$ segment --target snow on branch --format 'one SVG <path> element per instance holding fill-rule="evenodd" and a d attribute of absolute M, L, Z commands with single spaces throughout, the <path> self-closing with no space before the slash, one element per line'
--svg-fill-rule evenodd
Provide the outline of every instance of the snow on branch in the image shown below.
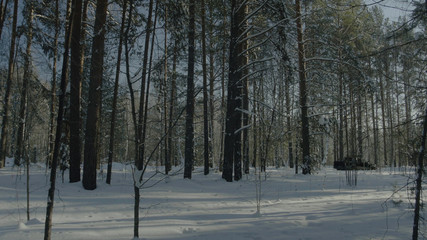
<path fill-rule="evenodd" d="M 257 9 L 256 9 L 250 13 L 246 15 L 246 16 L 243 21 L 239 23 L 239 27 L 241 27 L 241 26 L 246 24 L 246 22 L 250 19 L 256 14 L 265 6 L 268 1 L 269 0 L 264 1 Z M 246 0 L 245 2 L 247 2 Z"/>
<path fill-rule="evenodd" d="M 238 55 L 239 57 L 248 52 L 252 50 L 253 49 L 257 48 L 263 45 L 269 40 L 270 40 L 270 36 L 269 38 L 267 38 L 261 42 L 252 46 L 251 46 L 248 48 L 244 50 Z"/>
<path fill-rule="evenodd" d="M 243 76 L 242 77 L 240 80 L 251 77 L 252 76 L 261 72 L 263 72 L 269 69 L 270 68 L 262 68 L 264 69 L 260 69 L 254 72 L 251 72 Z"/>
<path fill-rule="evenodd" d="M 273 57 L 267 57 L 269 58 L 265 58 L 258 60 L 252 61 L 245 65 L 239 68 L 237 71 L 241 71 L 246 68 L 252 65 L 259 63 L 261 63 L 272 60 L 275 58 Z"/>
<path fill-rule="evenodd" d="M 239 129 L 238 129 L 233 133 L 236 134 L 246 129 L 251 127 L 251 124 L 244 126 Z"/>
<path fill-rule="evenodd" d="M 255 115 L 255 113 L 247 110 L 245 109 L 239 108 L 234 109 L 237 111 L 239 111 L 245 114 L 251 115 Z"/>

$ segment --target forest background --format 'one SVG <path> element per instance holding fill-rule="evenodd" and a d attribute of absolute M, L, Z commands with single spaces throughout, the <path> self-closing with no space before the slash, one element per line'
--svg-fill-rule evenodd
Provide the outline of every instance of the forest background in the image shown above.
<path fill-rule="evenodd" d="M 191 178 L 193 166 L 204 166 L 205 175 L 212 169 L 220 171 L 226 181 L 239 180 L 252 169 L 263 171 L 269 166 L 294 168 L 295 173 L 313 174 L 327 164 L 350 158 L 368 162 L 377 168 L 388 167 L 399 168 L 421 164 L 420 157 L 426 102 L 426 68 L 427 2 L 411 1 L 402 16 L 392 21 L 384 17 L 382 9 L 387 8 L 388 1 L 364 2 L 360 0 L 266 1 L 235 0 L 231 1 L 161 1 L 51 0 L 35 1 L 1 0 L 0 39 L 1 43 L 0 70 L 1 122 L 0 165 L 4 167 L 6 157 L 13 157 L 15 165 L 32 162 L 42 162 L 52 169 L 50 199 L 54 197 L 56 167 L 69 168 L 69 182 L 82 181 L 84 189 L 96 189 L 97 169 L 107 162 L 107 182 L 111 181 L 111 162 L 133 163 L 135 167 L 135 198 L 139 200 L 139 189 L 147 166 L 158 166 L 166 176 L 174 166 L 183 166 L 185 178 Z"/>

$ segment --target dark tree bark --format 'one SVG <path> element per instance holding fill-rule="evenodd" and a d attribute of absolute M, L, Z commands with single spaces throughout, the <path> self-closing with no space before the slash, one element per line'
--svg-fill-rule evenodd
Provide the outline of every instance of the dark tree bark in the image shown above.
<path fill-rule="evenodd" d="M 311 174 L 311 160 L 310 153 L 309 130 L 308 112 L 307 101 L 307 96 L 308 94 L 306 82 L 306 78 L 305 61 L 304 62 L 305 54 L 303 36 L 302 20 L 301 11 L 301 4 L 300 0 L 296 0 L 296 20 L 297 28 L 298 48 L 299 76 L 300 80 L 299 84 L 300 90 L 300 97 L 301 117 L 301 121 L 302 155 L 303 166 L 302 167 L 303 174 Z"/>
<path fill-rule="evenodd" d="M 119 43 L 117 56 L 116 71 L 114 88 L 113 99 L 112 110 L 112 114 L 110 126 L 110 133 L 109 150 L 108 159 L 107 174 L 106 183 L 109 184 L 111 183 L 112 165 L 114 153 L 115 128 L 116 117 L 117 107 L 118 89 L 120 72 L 122 49 L 124 33 L 126 18 L 127 5 L 127 1 L 123 1 L 122 14 L 122 19 L 119 38 Z"/>
<path fill-rule="evenodd" d="M 32 45 L 33 27 L 32 23 L 33 19 L 33 4 L 32 0 L 27 0 L 26 3 L 27 4 L 28 16 L 26 16 L 27 28 L 26 35 L 27 43 L 25 57 L 24 70 L 23 83 L 21 91 L 21 96 L 19 118 L 19 123 L 17 135 L 17 142 L 15 158 L 17 163 L 21 164 L 23 156 L 24 148 L 24 143 L 26 123 L 27 101 L 29 80 L 32 76 L 32 62 L 31 51 Z"/>
<path fill-rule="evenodd" d="M 420 151 L 418 157 L 418 162 L 416 172 L 417 176 L 416 183 L 416 194 L 414 214 L 414 218 L 413 231 L 412 238 L 413 240 L 417 240 L 418 238 L 418 233 L 420 217 L 421 201 L 422 184 L 422 180 L 424 169 L 423 163 L 424 159 L 424 155 L 426 143 L 427 127 L 427 106 L 424 115 L 423 131 L 422 135 Z M 427 7 L 427 1 L 426 3 L 426 9 Z"/>
<path fill-rule="evenodd" d="M 223 171 L 224 155 L 224 150 L 225 128 L 225 113 L 226 109 L 225 92 L 225 87 L 226 57 L 226 45 L 225 41 L 223 41 L 222 48 L 221 69 L 221 110 L 220 108 L 221 118 L 220 116 L 221 121 L 220 126 L 221 124 L 220 143 L 220 147 L 219 166 L 219 171 Z M 224 24 L 223 33 L 225 37 L 228 33 L 226 28 L 226 24 Z M 226 15 L 224 12 L 224 22 L 226 22 Z"/>
<path fill-rule="evenodd" d="M 108 1 L 106 0 L 97 0 L 97 4 L 96 8 L 95 17 L 94 35 L 92 45 L 92 53 L 90 74 L 89 95 L 89 101 L 87 113 L 86 128 L 84 152 L 83 182 L 82 180 L 84 189 L 88 190 L 92 190 L 96 189 L 96 166 L 99 159 L 99 139 L 100 111 L 102 100 L 101 90 L 102 86 L 104 55 L 105 26 Z"/>
<path fill-rule="evenodd" d="M 3 103 L 3 114 L 2 112 L 3 117 L 1 130 L 0 151 L 0 168 L 5 167 L 5 160 L 7 153 L 7 133 L 9 125 L 9 120 L 10 96 L 11 89 L 13 70 L 14 72 L 15 55 L 16 35 L 18 8 L 18 0 L 14 0 L 14 5 L 12 27 L 11 42 L 10 47 L 8 67 L 8 72 L 6 84 L 6 88 Z"/>
<path fill-rule="evenodd" d="M 69 119 L 70 133 L 70 164 L 69 179 L 71 183 L 80 181 L 81 144 L 80 138 L 81 122 L 81 117 L 80 113 L 81 105 L 81 86 L 82 74 L 81 45 L 80 39 L 81 35 L 82 7 L 82 0 L 73 0 L 73 26 L 71 40 L 71 56 L 70 69 L 71 73 L 70 82 L 70 115 Z"/>
<path fill-rule="evenodd" d="M 205 1 L 201 0 L 201 22 L 202 28 L 201 35 L 202 41 L 202 60 L 203 82 L 203 128 L 204 136 L 203 134 L 204 144 L 204 175 L 209 175 L 209 159 L 210 155 L 209 138 L 209 132 L 208 99 L 208 95 L 207 76 L 206 43 L 206 24 L 205 17 L 206 19 L 205 12 Z"/>
<path fill-rule="evenodd" d="M 241 67 L 243 67 L 241 79 L 242 85 L 242 108 L 244 111 L 242 114 L 242 123 L 243 127 L 242 142 L 242 152 L 243 170 L 245 174 L 249 174 L 249 166 L 250 162 L 249 155 L 249 113 L 249 83 L 248 74 L 249 72 L 247 67 L 245 67 L 249 61 L 249 57 L 246 51 L 248 47 L 248 41 L 244 40 L 241 44 L 241 52 L 244 53 L 240 55 L 241 61 Z M 248 6 L 246 3 L 244 6 L 244 18 L 248 12 Z M 247 27 L 247 21 L 242 20 L 245 22 L 241 23 L 245 30 Z M 246 32 L 239 38 L 248 38 L 248 33 Z"/>
<path fill-rule="evenodd" d="M 241 155 L 242 141 L 241 136 L 242 114 L 241 110 L 242 106 L 242 90 L 243 86 L 242 79 L 243 74 L 242 69 L 243 57 L 241 56 L 244 50 L 245 43 L 240 38 L 245 31 L 245 24 L 242 24 L 245 18 L 246 9 L 246 1 L 234 0 L 231 3 L 231 21 L 229 66 L 229 74 L 227 104 L 227 108 L 225 128 L 224 155 L 223 173 L 222 177 L 230 183 L 233 179 L 233 166 L 234 168 L 234 180 L 239 181 L 242 176 Z"/>
<path fill-rule="evenodd" d="M 184 178 L 192 179 L 192 172 L 194 157 L 194 128 L 193 124 L 194 120 L 194 100 L 195 96 L 194 89 L 194 76 L 195 54 L 195 0 L 190 0 L 189 7 L 189 11 L 190 15 L 189 20 L 189 25 L 188 40 L 189 44 L 188 51 L 188 65 L 187 88 L 186 113 L 185 150 L 185 155 Z"/>
<path fill-rule="evenodd" d="M 58 159 L 61 145 L 61 141 L 60 143 L 62 133 L 65 104 L 66 90 L 68 82 L 68 78 L 69 70 L 68 66 L 69 58 L 69 51 L 71 34 L 72 24 L 72 12 L 71 14 L 66 31 L 65 38 L 63 60 L 61 77 L 60 90 L 58 113 L 56 124 L 56 129 L 54 149 L 53 153 L 51 169 L 50 180 L 50 187 L 48 193 L 48 198 L 46 214 L 45 225 L 44 240 L 51 240 L 52 219 L 53 215 L 54 200 L 56 181 L 56 176 L 58 163 Z"/>

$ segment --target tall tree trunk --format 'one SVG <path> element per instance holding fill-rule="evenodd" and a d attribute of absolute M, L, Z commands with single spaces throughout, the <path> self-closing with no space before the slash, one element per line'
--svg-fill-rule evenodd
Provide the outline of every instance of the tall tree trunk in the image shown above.
<path fill-rule="evenodd" d="M 136 166 L 138 170 L 142 170 L 144 163 L 144 153 L 145 149 L 143 135 L 144 112 L 146 102 L 145 103 L 146 98 L 145 94 L 146 90 L 147 74 L 147 69 L 149 57 L 149 51 L 150 39 L 152 28 L 152 20 L 153 4 L 153 0 L 150 0 L 149 5 L 148 16 L 146 28 L 146 33 L 144 47 L 143 63 L 142 70 L 141 86 L 140 95 L 141 93 L 140 99 L 138 125 L 137 133 L 138 139 L 137 145 L 138 143 L 137 159 Z M 137 234 L 133 236 L 138 237 Z"/>
<path fill-rule="evenodd" d="M 194 100 L 195 96 L 194 89 L 194 76 L 195 54 L 195 0 L 190 0 L 189 7 L 189 11 L 190 15 L 189 20 L 189 25 L 188 40 L 189 44 L 188 51 L 188 68 L 187 85 L 186 112 L 185 151 L 185 155 L 184 178 L 191 179 L 192 175 L 192 171 L 194 158 L 194 128 L 193 124 L 194 112 Z"/>
<path fill-rule="evenodd" d="M 210 149 L 209 132 L 208 99 L 207 73 L 206 46 L 206 24 L 205 17 L 206 19 L 205 12 L 205 1 L 201 0 L 201 22 L 202 28 L 201 32 L 202 44 L 202 54 L 203 88 L 203 115 L 204 149 L 204 175 L 209 175 L 209 165 Z"/>
<path fill-rule="evenodd" d="M 152 30 L 152 20 L 153 4 L 153 0 L 149 0 L 148 19 L 146 29 L 145 44 L 144 48 L 143 63 L 142 69 L 141 90 L 138 124 L 137 127 L 137 142 L 136 163 L 135 163 L 137 171 L 143 171 L 144 162 L 145 154 L 145 133 L 147 118 L 147 108 L 148 102 L 145 101 L 148 100 L 149 85 L 147 83 L 147 90 L 146 88 L 147 76 L 148 55 L 149 53 L 150 38 Z M 134 214 L 134 238 L 139 238 L 139 216 L 140 196 L 140 192 L 139 185 L 142 180 L 142 173 L 139 179 L 135 179 L 134 188 L 135 195 Z"/>
<path fill-rule="evenodd" d="M 242 108 L 244 111 L 242 114 L 243 133 L 242 144 L 242 158 L 244 167 L 243 168 L 245 174 L 249 174 L 249 161 L 250 163 L 249 154 L 249 113 L 248 115 L 249 109 L 249 98 L 248 94 L 249 90 L 248 81 L 248 74 L 249 72 L 247 67 L 245 67 L 242 73 L 242 77 L 240 81 L 242 82 Z M 240 57 L 241 59 L 241 67 L 247 66 L 249 59 L 248 53 L 246 51 L 248 48 L 248 41 L 244 40 L 241 45 L 241 51 L 242 53 Z M 245 4 L 244 8 L 244 15 L 246 16 L 248 13 L 248 6 L 249 5 Z M 240 24 L 242 24 L 246 30 L 247 27 L 247 20 Z M 247 38 L 248 34 L 246 31 L 241 38 Z"/>
<path fill-rule="evenodd" d="M 99 161 L 99 139 L 100 112 L 102 100 L 102 96 L 101 92 L 102 88 L 103 68 L 104 64 L 104 44 L 106 28 L 105 27 L 108 3 L 108 0 L 97 0 L 97 4 L 96 8 L 95 17 L 94 35 L 92 45 L 92 53 L 90 74 L 89 95 L 89 103 L 87 111 L 86 130 L 85 138 L 84 155 L 83 181 L 83 187 L 87 190 L 94 190 L 96 187 L 96 166 Z"/>
<path fill-rule="evenodd" d="M 252 118 L 253 128 L 252 126 L 253 132 L 253 136 L 252 159 L 252 167 L 256 169 L 257 163 L 257 159 L 258 151 L 257 153 L 258 147 L 258 141 L 259 139 L 257 121 L 258 105 L 257 101 L 253 101 L 253 114 Z M 253 99 L 257 99 L 257 86 L 256 82 L 258 81 L 253 81 L 252 92 L 253 90 Z"/>
<path fill-rule="evenodd" d="M 290 94 L 291 76 L 291 66 L 288 66 L 289 70 L 285 80 L 285 97 L 286 113 L 287 117 L 286 118 L 287 128 L 288 148 L 288 163 L 290 168 L 294 167 L 293 155 L 293 151 L 292 142 L 293 144 L 292 135 L 291 114 L 292 113 L 291 104 Z"/>
<path fill-rule="evenodd" d="M 392 108 L 393 100 L 391 96 L 391 91 L 392 83 L 388 81 L 387 85 L 386 96 L 386 106 L 388 118 L 387 117 L 388 122 L 389 136 L 389 146 L 390 148 L 389 153 L 390 167 L 396 167 L 396 159 L 394 151 L 394 128 L 393 113 Z"/>
<path fill-rule="evenodd" d="M 82 5 L 82 0 L 73 0 L 73 26 L 71 40 L 71 56 L 70 69 L 71 73 L 70 84 L 70 124 L 69 122 L 70 130 L 70 162 L 69 179 L 71 183 L 80 181 L 81 146 L 80 136 L 81 126 L 81 117 L 80 113 L 81 105 L 81 92 L 82 70 L 83 66 L 81 65 L 82 61 L 81 48 L 81 39 Z"/>
<path fill-rule="evenodd" d="M 339 107 L 338 105 L 339 110 L 339 114 L 338 133 L 338 160 L 340 161 L 344 161 L 344 100 L 343 102 L 344 89 L 343 74 L 341 70 L 341 64 L 339 67 L 339 72 L 338 76 L 339 80 L 339 86 L 338 101 Z M 339 54 L 341 60 L 341 50 Z"/>
<path fill-rule="evenodd" d="M 412 109 L 411 102 L 411 94 L 409 90 L 409 84 L 410 84 L 408 75 L 406 76 L 404 80 L 405 81 L 404 85 L 405 101 L 405 117 L 406 125 L 405 123 L 406 129 L 406 139 L 405 143 L 406 147 L 405 149 L 406 161 L 406 165 L 409 165 L 410 157 L 409 151 L 410 152 L 411 151 L 410 146 L 410 141 L 412 137 L 411 118 L 411 113 Z"/>
<path fill-rule="evenodd" d="M 176 88 L 176 73 L 178 49 L 177 44 L 178 39 L 175 39 L 173 56 L 172 71 L 171 87 L 170 96 L 169 116 L 168 135 L 168 151 L 166 165 L 166 171 L 167 169 L 166 175 L 171 169 L 172 160 L 173 152 L 173 146 L 172 142 L 174 135 L 173 127 L 174 125 L 174 115 Z"/>
<path fill-rule="evenodd" d="M 383 149 L 384 161 L 384 165 L 387 166 L 388 164 L 388 160 L 387 143 L 386 118 L 385 111 L 386 111 L 385 107 L 386 103 L 385 102 L 386 100 L 384 96 L 384 89 L 383 78 L 380 76 L 379 80 L 380 88 L 381 109 L 382 117 L 382 121 L 383 139 Z"/>
<path fill-rule="evenodd" d="M 378 140 L 379 142 L 378 135 L 378 127 L 377 116 L 375 113 L 376 105 L 374 102 L 374 93 L 372 93 L 371 96 L 371 110 L 373 126 L 373 135 L 374 133 L 373 145 L 374 149 L 373 150 L 374 160 L 375 166 L 379 167 L 378 154 Z"/>
<path fill-rule="evenodd" d="M 361 158 L 359 159 L 363 159 L 363 140 L 362 113 L 363 113 L 362 110 L 362 84 L 360 83 L 360 79 L 358 79 L 357 88 L 358 86 L 357 93 L 357 139 L 358 144 L 356 145 L 358 146 L 357 155 Z"/>
<path fill-rule="evenodd" d="M 225 113 L 226 109 L 225 94 L 225 73 L 226 69 L 225 64 L 226 66 L 226 43 L 224 40 L 222 45 L 221 72 L 221 100 L 220 115 L 221 113 L 220 120 L 221 129 L 220 138 L 220 146 L 219 167 L 219 171 L 223 171 L 224 155 L 224 150 L 225 128 Z M 228 33 L 226 28 L 226 24 L 222 24 L 225 27 L 221 30 L 223 30 L 223 37 L 227 36 Z M 226 22 L 226 14 L 224 11 L 224 23 Z"/>
<path fill-rule="evenodd" d="M 424 159 L 424 155 L 426 143 L 427 127 L 427 106 L 424 115 L 423 131 L 422 135 L 420 151 L 418 156 L 418 160 L 416 172 L 417 176 L 416 183 L 416 194 L 414 214 L 414 218 L 413 231 L 412 238 L 413 240 L 417 240 L 418 238 L 418 233 L 420 217 L 421 202 L 422 186 L 422 180 L 424 169 L 424 165 L 423 163 Z M 426 9 L 427 7 L 427 1 L 426 3 Z"/>
<path fill-rule="evenodd" d="M 109 148 L 108 159 L 107 174 L 106 183 L 109 184 L 111 183 L 112 165 L 114 153 L 115 128 L 116 117 L 117 107 L 118 89 L 120 72 L 122 49 L 124 33 L 126 18 L 127 5 L 127 1 L 123 1 L 122 18 L 121 26 L 120 31 L 118 51 L 117 56 L 116 71 L 114 89 L 113 97 L 112 114 L 110 126 L 110 134 Z"/>
<path fill-rule="evenodd" d="M 44 240 L 51 240 L 52 219 L 54 203 L 54 198 L 56 182 L 56 172 L 58 164 L 58 159 L 61 145 L 61 141 L 60 143 L 62 133 L 64 113 L 65 106 L 66 90 L 68 83 L 68 76 L 69 70 L 68 66 L 69 58 L 69 51 L 71 34 L 72 24 L 72 13 L 68 20 L 69 21 L 68 25 L 66 29 L 63 58 L 61 78 L 58 111 L 56 126 L 55 141 L 53 154 L 52 161 L 50 179 L 50 187 L 48 193 L 48 197 L 46 215 L 45 223 Z"/>
<path fill-rule="evenodd" d="M 171 169 L 170 159 L 169 154 L 170 153 L 169 148 L 170 148 L 168 138 L 169 140 L 169 135 L 168 118 L 167 120 L 168 114 L 168 23 L 168 7 L 165 0 L 164 6 L 165 20 L 164 19 L 165 23 L 164 29 L 165 35 L 164 45 L 165 51 L 164 74 L 163 87 L 164 85 L 163 92 L 163 105 L 164 127 L 164 135 L 165 133 L 164 142 L 164 160 L 165 174 L 169 174 L 168 173 Z"/>
<path fill-rule="evenodd" d="M 10 47 L 8 67 L 8 72 L 6 84 L 6 89 L 3 102 L 3 116 L 1 132 L 0 149 L 0 168 L 5 167 L 5 160 L 7 153 L 7 133 L 9 126 L 9 119 L 10 95 L 12 82 L 12 78 L 14 69 L 15 57 L 14 53 L 15 49 L 16 35 L 18 8 L 18 0 L 14 0 L 14 5 L 12 27 L 11 42 Z"/>
<path fill-rule="evenodd" d="M 301 4 L 300 0 L 296 0 L 296 21 L 297 27 L 298 49 L 299 73 L 300 82 L 299 80 L 300 94 L 301 120 L 301 128 L 302 146 L 303 174 L 311 174 L 311 159 L 310 154 L 309 131 L 308 110 L 307 103 L 307 99 L 308 93 L 306 83 L 306 79 L 305 60 L 304 62 L 305 54 L 303 36 L 302 20 L 301 11 Z"/>
<path fill-rule="evenodd" d="M 132 118 L 133 128 L 135 132 L 134 136 L 135 152 L 135 165 L 137 164 L 138 158 L 138 133 L 137 135 L 138 129 L 136 111 L 134 91 L 132 86 L 132 82 L 130 74 L 130 66 L 129 51 L 130 53 L 129 46 L 129 34 L 131 26 L 131 21 L 128 21 L 124 35 L 125 58 L 126 74 L 126 78 L 129 90 Z M 130 6 L 129 11 L 128 19 L 132 19 L 134 6 L 133 1 L 134 0 L 129 1 Z"/>
<path fill-rule="evenodd" d="M 28 11 L 26 18 L 27 25 L 27 29 L 26 33 L 27 43 L 25 57 L 24 70 L 23 83 L 21 92 L 21 96 L 19 118 L 19 123 L 17 135 L 17 142 L 15 158 L 17 163 L 21 164 L 21 160 L 24 150 L 24 135 L 26 126 L 27 106 L 28 87 L 29 81 L 32 76 L 32 64 L 31 49 L 32 45 L 33 25 L 32 23 L 33 19 L 33 4 L 32 0 L 26 0 L 26 7 Z"/>
<path fill-rule="evenodd" d="M 6 18 L 5 15 L 6 17 L 6 11 L 9 1 L 10 0 L 6 0 L 4 4 L 3 6 L 3 4 L 4 0 L 1 0 L 0 7 L 0 39 L 1 39 L 3 27 L 4 26 L 4 22 Z"/>
<path fill-rule="evenodd" d="M 53 46 L 53 55 L 51 88 L 51 95 L 50 110 L 49 133 L 48 141 L 49 143 L 47 160 L 46 161 L 46 169 L 51 165 L 53 156 L 54 146 L 54 140 L 55 118 L 56 91 L 57 69 L 58 47 L 58 41 L 60 28 L 59 9 L 59 0 L 55 0 L 55 30 Z"/>
<path fill-rule="evenodd" d="M 213 130 L 214 128 L 214 116 L 215 112 L 214 101 L 214 91 L 215 87 L 214 82 L 215 82 L 214 69 L 214 58 L 213 35 L 213 12 L 211 0 L 209 5 L 210 6 L 209 11 L 210 16 L 209 17 L 208 29 L 209 35 L 209 71 L 209 105 L 210 115 L 209 113 L 210 119 L 209 127 L 210 141 L 210 146 L 209 144 L 210 149 L 209 153 L 211 154 L 210 159 L 210 167 L 213 167 L 213 163 L 215 162 L 214 147 L 215 149 L 215 135 Z"/>
<path fill-rule="evenodd" d="M 242 81 L 242 59 L 241 54 L 243 54 L 244 44 L 240 37 L 245 31 L 245 25 L 241 23 L 245 20 L 246 6 L 246 1 L 236 0 L 232 0 L 231 5 L 231 21 L 229 66 L 229 74 L 227 104 L 224 151 L 223 178 L 230 183 L 233 179 L 233 166 L 234 168 L 234 180 L 239 181 L 242 175 L 241 162 L 241 134 L 242 114 L 240 109 L 242 106 L 242 90 L 243 86 Z"/>

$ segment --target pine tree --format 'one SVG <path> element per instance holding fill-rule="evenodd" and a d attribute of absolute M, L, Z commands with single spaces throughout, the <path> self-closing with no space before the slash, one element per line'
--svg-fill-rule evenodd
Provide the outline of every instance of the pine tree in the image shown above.
<path fill-rule="evenodd" d="M 73 0 L 73 26 L 71 40 L 71 56 L 70 69 L 71 73 L 70 82 L 70 165 L 70 171 L 69 176 L 70 182 L 76 182 L 80 181 L 81 144 L 80 138 L 81 124 L 81 116 L 80 112 L 81 106 L 81 85 L 83 68 L 82 64 L 81 45 L 81 38 L 82 4 L 82 0 Z"/>
<path fill-rule="evenodd" d="M 102 100 L 102 96 L 101 92 L 103 75 L 104 57 L 104 44 L 106 28 L 105 27 L 108 2 L 107 0 L 97 0 L 97 4 L 96 8 L 95 17 L 94 35 L 92 43 L 92 53 L 90 74 L 89 97 L 89 103 L 87 111 L 86 129 L 85 136 L 84 157 L 83 180 L 82 179 L 83 187 L 87 190 L 92 190 L 96 189 L 96 166 L 99 159 L 99 139 L 100 117 L 100 113 Z"/>
<path fill-rule="evenodd" d="M 190 15 L 189 19 L 188 46 L 188 63 L 187 86 L 186 115 L 185 148 L 185 155 L 184 178 L 191 179 L 192 175 L 192 171 L 194 159 L 194 128 L 193 124 L 194 118 L 194 100 L 195 96 L 194 89 L 194 76 L 195 54 L 195 0 L 190 0 L 189 11 Z"/>

